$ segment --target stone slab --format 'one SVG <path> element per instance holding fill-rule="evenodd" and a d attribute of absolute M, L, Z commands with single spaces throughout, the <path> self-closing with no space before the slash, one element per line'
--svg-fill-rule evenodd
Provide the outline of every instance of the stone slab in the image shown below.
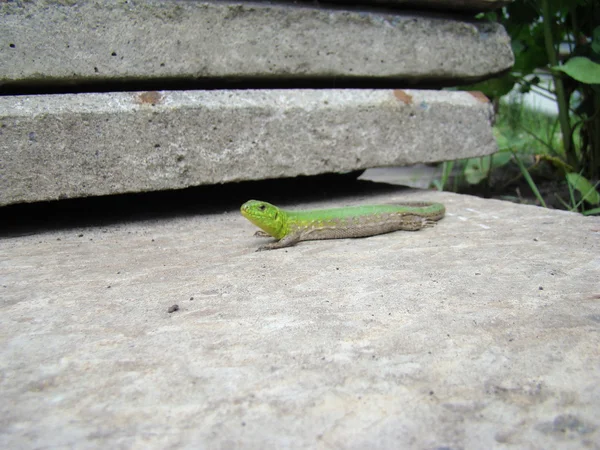
<path fill-rule="evenodd" d="M 206 184 L 352 171 L 372 167 L 401 165 L 448 160 L 490 154 L 497 150 L 491 127 L 492 107 L 485 97 L 475 93 L 399 90 L 271 90 L 267 91 L 183 91 L 0 97 L 0 205 L 67 198 L 182 188 Z"/>
<path fill-rule="evenodd" d="M 0 447 L 8 449 L 54 448 L 105 449 L 109 448 L 178 449 L 218 448 L 475 449 L 600 449 L 600 219 L 492 200 L 434 192 L 405 192 L 287 205 L 291 207 L 319 207 L 419 199 L 445 202 L 449 215 L 434 227 L 418 232 L 401 232 L 364 239 L 305 242 L 285 250 L 255 253 L 261 239 L 252 236 L 255 229 L 232 207 L 210 215 L 198 208 L 195 215 L 85 227 L 73 225 L 65 229 L 0 240 Z M 166 310 L 176 303 L 180 309 L 170 315 Z"/>
<path fill-rule="evenodd" d="M 347 77 L 352 78 L 394 78 L 409 82 L 432 82 L 454 85 L 489 77 L 509 69 L 514 61 L 509 38 L 503 28 L 497 24 L 429 15 L 333 9 L 263 3 L 150 0 L 136 2 L 85 0 L 71 3 L 57 0 L 0 3 L 0 83 L 64 84 L 157 79 L 163 80 L 242 79 L 287 79 Z"/>
<path fill-rule="evenodd" d="M 509 4 L 514 0 L 363 0 L 352 2 L 345 0 L 321 0 L 320 3 L 337 3 L 347 5 L 350 3 L 354 4 L 384 6 L 421 9 L 428 8 L 445 11 L 449 10 L 466 11 L 470 12 L 477 11 L 487 11 L 496 10 Z M 296 1 L 294 0 L 283 0 L 286 1 Z"/>
<path fill-rule="evenodd" d="M 360 180 L 373 181 L 380 183 L 386 183 L 421 189 L 428 189 L 433 186 L 436 180 L 440 180 L 443 176 L 443 168 L 440 164 L 436 166 L 425 164 L 410 165 L 412 166 L 396 167 L 374 168 L 366 170 L 359 178 Z"/>

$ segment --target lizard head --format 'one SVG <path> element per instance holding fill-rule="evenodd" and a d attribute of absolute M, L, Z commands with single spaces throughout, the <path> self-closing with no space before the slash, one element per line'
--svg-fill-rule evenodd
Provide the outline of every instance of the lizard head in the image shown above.
<path fill-rule="evenodd" d="M 249 200 L 241 206 L 241 214 L 251 222 L 273 237 L 280 239 L 286 234 L 285 226 L 286 222 L 286 216 L 284 212 L 275 206 L 267 202 L 255 200 Z"/>

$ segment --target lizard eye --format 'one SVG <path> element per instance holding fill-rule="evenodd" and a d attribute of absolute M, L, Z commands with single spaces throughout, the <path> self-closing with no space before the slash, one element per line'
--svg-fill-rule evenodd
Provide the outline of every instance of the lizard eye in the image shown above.
<path fill-rule="evenodd" d="M 266 207 L 264 204 L 262 204 L 258 206 L 258 209 L 262 211 L 264 211 Z"/>

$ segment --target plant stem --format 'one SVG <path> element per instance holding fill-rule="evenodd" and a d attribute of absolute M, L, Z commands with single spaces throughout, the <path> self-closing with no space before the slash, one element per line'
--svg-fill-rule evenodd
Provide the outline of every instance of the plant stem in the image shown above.
<path fill-rule="evenodd" d="M 519 167 L 521 172 L 533 193 L 543 207 L 547 207 L 547 206 L 529 172 L 513 149 L 513 156 Z"/>
<path fill-rule="evenodd" d="M 569 115 L 569 106 L 568 101 L 562 80 L 559 75 L 553 73 L 553 77 L 559 110 L 559 120 L 561 128 L 563 144 L 567 162 L 574 167 L 578 167 L 577 156 L 573 148 Z M 551 9 L 549 0 L 541 0 L 546 53 L 551 66 L 558 66 L 558 60 L 557 53 L 554 44 L 554 38 L 552 32 L 552 26 L 554 22 L 554 15 Z"/>
<path fill-rule="evenodd" d="M 454 165 L 454 161 L 445 161 L 442 166 L 443 170 L 441 181 L 441 183 L 438 189 L 439 191 L 443 191 L 446 186 L 447 183 L 452 171 Z"/>
<path fill-rule="evenodd" d="M 591 130 L 590 135 L 591 141 L 590 143 L 589 174 L 588 174 L 591 179 L 595 179 L 600 178 L 600 100 L 600 93 L 596 90 L 592 90 L 592 94 L 594 103 L 594 110 L 593 123 L 590 124 Z"/>

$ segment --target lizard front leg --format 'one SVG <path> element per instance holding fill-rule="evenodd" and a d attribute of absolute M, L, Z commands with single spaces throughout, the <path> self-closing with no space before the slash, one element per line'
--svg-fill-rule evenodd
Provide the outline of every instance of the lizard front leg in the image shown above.
<path fill-rule="evenodd" d="M 256 251 L 260 251 L 276 249 L 288 247 L 292 246 L 297 243 L 300 239 L 300 234 L 289 234 L 280 240 L 275 242 L 263 245 L 259 247 Z"/>

